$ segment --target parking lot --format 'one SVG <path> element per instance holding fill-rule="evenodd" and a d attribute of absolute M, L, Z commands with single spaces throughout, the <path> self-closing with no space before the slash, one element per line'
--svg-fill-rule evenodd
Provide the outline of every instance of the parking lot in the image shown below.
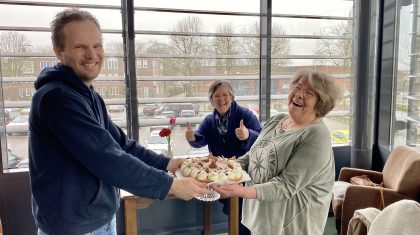
<path fill-rule="evenodd" d="M 185 155 L 189 153 L 194 150 L 189 145 L 185 139 L 185 134 L 186 128 L 184 124 L 185 120 L 184 121 L 180 118 L 177 118 L 176 124 L 171 135 L 173 141 L 172 150 L 174 155 Z M 28 155 L 28 135 L 10 135 L 7 137 L 8 145 L 11 149 L 13 153 L 26 159 Z M 324 121 L 332 132 L 334 130 L 348 129 L 347 125 L 339 121 L 333 120 L 335 119 L 324 118 Z M 139 137 L 141 146 L 147 146 L 146 142 L 150 134 L 150 126 L 146 126 L 144 127 L 140 127 Z M 116 113 L 111 113 L 112 118 L 120 118 L 122 119 L 125 114 L 124 112 L 120 112 Z M 169 118 L 167 121 L 161 122 L 166 124 L 155 125 L 153 126 L 158 126 L 165 127 L 169 126 Z M 152 117 L 140 120 L 142 122 L 157 120 Z M 199 124 L 195 124 L 195 128 L 197 128 Z M 200 117 L 201 119 L 204 117 Z"/>
<path fill-rule="evenodd" d="M 188 153 L 191 149 L 191 148 L 185 139 L 185 133 L 186 127 L 181 127 L 180 125 L 176 125 L 173 130 L 171 137 L 174 141 L 172 148 L 174 155 L 183 155 Z M 28 158 L 28 135 L 11 135 L 7 137 L 8 145 L 13 153 L 24 158 Z M 150 131 L 150 127 L 140 127 L 140 144 L 146 146 L 148 145 L 144 142 L 148 139 Z"/>

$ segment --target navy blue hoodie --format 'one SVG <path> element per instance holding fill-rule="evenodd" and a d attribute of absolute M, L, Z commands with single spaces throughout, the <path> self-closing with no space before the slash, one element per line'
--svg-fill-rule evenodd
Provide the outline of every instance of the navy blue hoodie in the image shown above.
<path fill-rule="evenodd" d="M 221 135 L 217 129 L 216 119 L 217 111 L 215 108 L 212 114 L 207 115 L 200 125 L 198 129 L 194 131 L 195 137 L 195 141 L 190 141 L 189 144 L 195 148 L 199 148 L 208 145 L 209 152 L 210 152 L 215 156 L 234 157 L 239 157 L 247 153 L 256 140 L 262 128 L 257 118 L 249 109 L 242 107 L 235 101 L 233 101 L 230 108 L 230 113 L 228 129 L 225 136 Z M 236 137 L 235 129 L 239 127 L 241 119 L 243 120 L 245 127 L 248 128 L 249 134 L 249 138 L 243 142 Z"/>
<path fill-rule="evenodd" d="M 32 207 L 36 225 L 49 235 L 83 234 L 101 227 L 111 220 L 119 206 L 120 199 L 118 187 L 139 196 L 155 199 L 162 199 L 167 195 L 174 179 L 164 171 L 169 163 L 169 159 L 146 149 L 127 137 L 122 130 L 113 123 L 107 113 L 103 99 L 94 90 L 83 83 L 70 68 L 59 63 L 55 67 L 44 69 L 35 83 L 36 92 L 33 97 L 29 122 L 30 129 L 29 146 L 29 163 L 32 197 Z"/>

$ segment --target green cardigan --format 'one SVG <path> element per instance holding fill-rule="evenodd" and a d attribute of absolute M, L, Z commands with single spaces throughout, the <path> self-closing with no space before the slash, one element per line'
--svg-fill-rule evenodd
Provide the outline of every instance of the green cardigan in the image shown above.
<path fill-rule="evenodd" d="M 290 235 L 307 234 L 313 235 L 322 234 L 328 214 L 335 174 L 335 167 L 329 131 L 323 121 L 300 129 L 285 131 L 280 129 L 281 123 L 287 119 L 286 115 L 280 114 L 269 119 L 250 151 L 238 160 L 251 177 L 251 181 L 247 182 L 246 186 L 255 186 L 257 194 L 257 199 L 245 199 L 243 204 L 242 217 L 242 223 L 250 229 L 253 234 L 267 234 L 274 235 L 279 234 Z"/>

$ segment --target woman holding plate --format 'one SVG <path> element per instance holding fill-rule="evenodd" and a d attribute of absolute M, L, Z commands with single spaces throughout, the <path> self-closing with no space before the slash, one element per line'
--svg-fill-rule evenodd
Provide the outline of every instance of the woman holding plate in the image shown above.
<path fill-rule="evenodd" d="M 297 73 L 291 83 L 288 98 L 288 115 L 280 114 L 272 117 L 268 120 L 256 141 L 248 153 L 238 159 L 242 167 L 251 176 L 251 181 L 246 182 L 245 187 L 237 184 L 231 185 L 212 185 L 223 197 L 238 196 L 244 198 L 242 210 L 242 223 L 254 234 L 279 234 L 290 235 L 301 234 L 322 235 L 328 214 L 335 174 L 335 167 L 329 131 L 322 118 L 333 109 L 340 96 L 340 91 L 333 78 L 325 74 L 312 71 L 303 71 Z"/>

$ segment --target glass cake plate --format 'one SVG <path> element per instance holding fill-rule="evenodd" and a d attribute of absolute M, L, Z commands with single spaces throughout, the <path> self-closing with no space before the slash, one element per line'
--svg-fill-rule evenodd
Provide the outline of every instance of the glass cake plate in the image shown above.
<path fill-rule="evenodd" d="M 219 199 L 220 198 L 220 194 L 212 189 L 208 186 L 206 187 L 212 191 L 213 192 L 209 194 L 205 194 L 197 197 L 195 198 L 202 201 L 215 201 Z"/>
<path fill-rule="evenodd" d="M 207 184 L 207 188 L 213 191 L 209 194 L 205 194 L 195 198 L 202 201 L 215 201 L 219 199 L 221 195 L 217 192 L 213 190 L 210 186 L 213 184 L 236 184 L 244 182 L 249 181 L 251 180 L 250 176 L 244 170 L 243 172 L 243 176 L 241 180 L 239 181 L 218 180 L 215 181 Z M 175 176 L 179 178 L 185 178 L 185 176 L 183 176 L 179 168 L 175 172 Z"/>

